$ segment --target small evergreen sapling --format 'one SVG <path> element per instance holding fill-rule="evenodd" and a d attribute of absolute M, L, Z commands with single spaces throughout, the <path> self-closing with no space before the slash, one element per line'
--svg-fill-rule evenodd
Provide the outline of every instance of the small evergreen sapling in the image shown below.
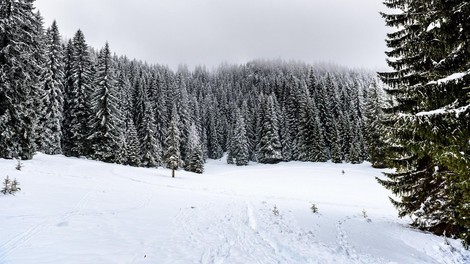
<path fill-rule="evenodd" d="M 19 185 L 18 181 L 15 178 L 12 182 L 10 179 L 8 175 L 4 180 L 3 185 L 3 187 L 1 191 L 4 195 L 9 194 L 13 194 L 18 191 L 22 189 L 18 187 Z"/>
<path fill-rule="evenodd" d="M 280 213 L 276 205 L 275 204 L 272 210 L 272 211 L 275 216 L 279 216 Z"/>
<path fill-rule="evenodd" d="M 21 163 L 21 159 L 17 159 L 17 164 L 15 168 L 17 168 L 15 169 L 21 171 L 22 167 L 23 169 L 23 164 Z"/>
<path fill-rule="evenodd" d="M 367 212 L 364 208 L 362 211 L 362 214 L 363 218 L 367 219 L 368 217 Z"/>
<path fill-rule="evenodd" d="M 4 180 L 3 185 L 3 187 L 1 191 L 5 196 L 8 192 L 9 194 L 10 188 L 10 180 L 8 175 Z"/>
<path fill-rule="evenodd" d="M 8 193 L 13 194 L 18 191 L 22 189 L 19 187 L 17 186 L 19 186 L 19 182 L 15 179 L 14 179 L 11 184 L 10 188 L 10 192 Z"/>
<path fill-rule="evenodd" d="M 314 203 L 312 203 L 312 206 L 310 208 L 313 213 L 316 214 L 318 213 L 318 208 L 316 204 Z"/>

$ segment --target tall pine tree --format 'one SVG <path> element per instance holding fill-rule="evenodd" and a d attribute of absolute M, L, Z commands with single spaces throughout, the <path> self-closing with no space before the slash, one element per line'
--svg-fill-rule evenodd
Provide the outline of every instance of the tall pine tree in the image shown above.
<path fill-rule="evenodd" d="M 92 119 L 92 105 L 90 100 L 92 88 L 92 75 L 91 71 L 92 65 L 90 54 L 82 31 L 78 30 L 73 39 L 71 46 L 68 47 L 67 56 L 69 71 L 66 76 L 66 103 L 64 109 L 64 114 L 67 118 L 66 125 L 64 125 L 64 139 L 65 143 L 64 154 L 70 156 L 76 156 L 89 155 L 91 152 L 91 145 L 88 139 L 90 135 L 90 126 Z"/>
<path fill-rule="evenodd" d="M 167 148 L 164 155 L 164 162 L 167 168 L 172 169 L 172 177 L 175 178 L 175 171 L 179 168 L 185 166 L 181 158 L 180 149 L 180 132 L 178 126 L 178 114 L 176 108 L 176 104 L 173 108 L 169 126 L 168 127 L 166 141 L 166 146 Z"/>
<path fill-rule="evenodd" d="M 43 131 L 40 149 L 38 149 L 46 154 L 62 154 L 62 128 L 64 96 L 64 66 L 63 51 L 61 43 L 61 39 L 56 22 L 54 21 L 50 28 L 47 30 L 45 47 L 46 55 L 46 61 L 43 75 L 44 89 L 44 96 L 42 99 L 42 104 L 44 108 L 42 118 Z"/>
<path fill-rule="evenodd" d="M 92 120 L 91 129 L 91 134 L 88 139 L 91 144 L 91 157 L 102 161 L 111 162 L 117 161 L 117 154 L 120 147 L 120 141 L 122 132 L 119 123 L 121 118 L 120 109 L 118 109 L 118 93 L 115 78 L 114 68 L 108 43 L 106 43 L 104 48 L 100 52 L 98 59 L 97 71 L 95 77 L 95 90 L 92 96 L 92 103 L 94 115 Z"/>
<path fill-rule="evenodd" d="M 37 96 L 41 94 L 40 80 L 41 72 L 42 50 L 40 45 L 42 24 L 38 16 L 33 13 L 33 1 L 11 0 L 0 1 L 0 109 L 0 158 L 12 158 L 31 159 L 35 150 L 35 145 L 34 141 L 36 136 L 37 116 L 39 102 Z"/>
<path fill-rule="evenodd" d="M 188 163 L 186 167 L 188 171 L 189 171 L 201 174 L 204 170 L 204 162 L 202 148 L 202 144 L 197 130 L 196 125 L 192 124 L 190 128 L 188 146 L 189 154 L 188 159 Z"/>
<path fill-rule="evenodd" d="M 265 100 L 263 106 L 262 119 L 260 133 L 260 140 L 258 154 L 258 158 L 259 162 L 264 163 L 277 163 L 282 161 L 282 147 L 280 142 L 279 131 L 279 126 L 277 113 L 275 105 L 274 96 L 270 94 Z"/>
<path fill-rule="evenodd" d="M 399 10 L 391 14 L 382 14 L 388 26 L 399 28 L 396 32 L 389 34 L 387 42 L 391 50 L 387 53 L 390 58 L 388 62 L 394 71 L 380 74 L 382 81 L 388 85 L 386 92 L 394 97 L 395 103 L 387 109 L 386 127 L 390 136 L 387 140 L 388 146 L 387 156 L 390 166 L 396 168 L 396 172 L 387 174 L 388 180 L 378 180 L 400 198 L 391 200 L 398 209 L 400 216 L 411 215 L 415 226 L 439 234 L 461 236 L 466 242 L 470 242 L 470 229 L 468 203 L 468 179 L 469 175 L 468 138 L 469 111 L 465 88 L 469 86 L 469 29 L 468 25 L 470 13 L 469 3 L 460 1 L 423 1 L 387 0 L 385 6 Z"/>

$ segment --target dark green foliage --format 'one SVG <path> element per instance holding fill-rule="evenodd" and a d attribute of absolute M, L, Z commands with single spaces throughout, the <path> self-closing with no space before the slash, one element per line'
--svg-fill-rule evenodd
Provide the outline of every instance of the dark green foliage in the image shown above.
<path fill-rule="evenodd" d="M 370 87 L 368 92 L 368 96 L 366 101 L 365 118 L 365 131 L 364 136 L 367 147 L 367 151 L 369 156 L 368 160 L 371 162 L 373 167 L 378 168 L 385 168 L 385 154 L 384 149 L 385 143 L 384 141 L 385 137 L 383 128 L 381 122 L 384 117 L 384 114 L 382 110 L 383 104 L 380 98 L 379 93 L 379 88 L 377 82 L 373 82 Z"/>
<path fill-rule="evenodd" d="M 220 159 L 223 155 L 223 150 L 221 145 L 219 141 L 217 126 L 216 118 L 214 112 L 211 112 L 207 115 L 209 115 L 209 122 L 207 130 L 208 146 L 208 157 L 212 159 Z"/>
<path fill-rule="evenodd" d="M 91 101 L 92 87 L 92 83 L 93 79 L 91 70 L 92 64 L 88 48 L 82 31 L 78 30 L 74 37 L 72 42 L 68 49 L 66 57 L 66 62 L 71 64 L 66 66 L 66 103 L 64 109 L 64 115 L 66 119 L 66 124 L 64 124 L 64 154 L 70 156 L 80 156 L 92 154 L 91 143 L 88 138 L 90 135 L 90 125 L 92 121 L 92 105 Z"/>
<path fill-rule="evenodd" d="M 233 135 L 232 148 L 233 153 L 232 154 L 232 158 L 234 159 L 237 166 L 241 166 L 248 165 L 249 159 L 248 144 L 245 121 L 242 115 L 237 110 L 236 115 L 236 121 Z"/>
<path fill-rule="evenodd" d="M 292 160 L 292 141 L 289 128 L 288 125 L 288 121 L 285 109 L 284 107 L 281 112 L 280 120 L 280 137 L 282 148 L 282 153 L 283 161 L 288 161 Z"/>
<path fill-rule="evenodd" d="M 469 150 L 469 110 L 466 90 L 470 83 L 469 68 L 470 43 L 469 38 L 470 4 L 462 1 L 420 1 L 388 0 L 385 5 L 402 11 L 394 14 L 382 14 L 388 26 L 401 28 L 395 32 L 388 34 L 387 44 L 391 50 L 386 54 L 390 57 L 389 64 L 395 71 L 380 74 L 382 81 L 388 85 L 386 92 L 394 98 L 393 103 L 385 109 L 386 115 L 384 122 L 388 148 L 386 154 L 389 166 L 396 168 L 396 173 L 387 174 L 388 180 L 378 180 L 400 198 L 392 201 L 399 211 L 400 216 L 411 215 L 416 227 L 436 233 L 460 237 L 468 244 L 470 240 L 468 234 L 470 229 L 468 204 Z"/>
<path fill-rule="evenodd" d="M 121 147 L 120 159 L 119 163 L 127 165 L 136 166 L 136 167 L 141 166 L 141 155 L 140 144 L 137 136 L 137 132 L 132 119 L 130 119 L 125 133 L 125 137 L 124 146 Z"/>
<path fill-rule="evenodd" d="M 167 148 L 164 155 L 164 163 L 166 167 L 172 170 L 172 177 L 174 177 L 174 171 L 181 167 L 185 166 L 181 159 L 180 150 L 180 132 L 177 125 L 178 123 L 178 117 L 176 109 L 176 106 L 174 106 L 173 109 L 170 123 L 168 128 L 166 140 L 166 146 Z"/>
<path fill-rule="evenodd" d="M 193 124 L 190 128 L 188 147 L 189 152 L 188 154 L 189 160 L 186 169 L 189 171 L 202 174 L 204 170 L 204 162 L 202 150 L 202 145 L 195 125 Z"/>
<path fill-rule="evenodd" d="M 62 126 L 61 126 L 63 118 L 64 90 L 64 74 L 63 51 L 61 43 L 61 39 L 55 20 L 52 25 L 47 31 L 45 41 L 45 68 L 43 74 L 43 85 L 44 95 L 41 99 L 43 108 L 41 112 L 40 121 L 42 124 L 43 129 L 41 137 L 41 144 L 38 149 L 46 154 L 62 154 Z"/>
<path fill-rule="evenodd" d="M 147 167 L 157 167 L 162 164 L 161 155 L 160 157 L 161 149 L 161 143 L 157 140 L 156 135 L 156 130 L 155 126 L 154 113 L 152 108 L 149 102 L 145 102 L 145 112 L 143 116 L 141 145 L 140 146 L 141 155 L 140 160 L 142 166 Z M 172 142 L 176 148 L 179 146 L 179 134 L 176 134 L 177 128 L 174 132 L 175 138 L 172 138 L 172 140 L 177 140 L 177 142 L 173 141 Z"/>
<path fill-rule="evenodd" d="M 33 1 L 5 0 L 0 2 L 0 103 L 0 158 L 12 158 L 31 159 L 35 150 L 35 140 L 37 136 L 36 132 L 38 121 L 37 113 L 41 111 L 39 97 L 42 93 L 40 78 L 42 72 L 43 52 L 41 44 L 42 38 L 42 22 L 39 15 L 34 14 Z"/>
<path fill-rule="evenodd" d="M 276 109 L 275 105 L 276 105 L 274 97 L 271 95 L 264 100 L 261 124 L 259 149 L 257 154 L 259 162 L 264 163 L 273 164 L 282 161 L 282 147 L 280 142 L 279 133 L 278 115 Z"/>
<path fill-rule="evenodd" d="M 114 68 L 112 64 L 111 55 L 108 43 L 106 43 L 104 48 L 102 49 L 98 58 L 97 72 L 95 78 L 95 90 L 92 96 L 92 102 L 94 114 L 91 125 L 91 135 L 87 138 L 91 145 L 91 151 L 90 156 L 95 159 L 109 162 L 113 162 L 117 161 L 117 154 L 120 147 L 120 140 L 122 132 L 119 126 L 119 121 L 121 117 L 117 99 L 118 94 L 116 87 Z"/>

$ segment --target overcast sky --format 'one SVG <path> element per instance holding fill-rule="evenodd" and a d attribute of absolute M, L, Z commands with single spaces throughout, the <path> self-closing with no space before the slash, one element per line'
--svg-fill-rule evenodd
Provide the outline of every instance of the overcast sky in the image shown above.
<path fill-rule="evenodd" d="M 363 67 L 373 69 L 385 68 L 385 35 L 387 30 L 378 12 L 383 9 L 381 1 L 373 0 L 37 0 L 36 5 L 45 19 L 46 28 L 56 19 L 63 37 L 71 38 L 79 27 L 84 33 L 88 44 L 96 48 L 102 47 L 107 40 L 113 52 L 153 63 L 167 65 L 173 68 L 183 63 L 191 67 L 203 63 L 210 68 L 223 62 L 241 63 L 260 58 L 267 59 L 276 58 L 300 60 L 308 63 L 321 62 L 330 62 L 352 67 Z"/>

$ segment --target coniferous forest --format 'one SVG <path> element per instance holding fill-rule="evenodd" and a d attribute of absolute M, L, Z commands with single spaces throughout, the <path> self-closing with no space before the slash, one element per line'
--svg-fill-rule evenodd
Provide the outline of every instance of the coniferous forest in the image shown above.
<path fill-rule="evenodd" d="M 470 43 L 470 3 L 462 1 L 385 0 L 385 6 L 402 12 L 382 15 L 388 26 L 401 28 L 387 36 L 389 64 L 393 70 L 379 74 L 380 82 L 376 78 L 376 73 L 332 65 L 272 60 L 256 60 L 240 65 L 223 64 L 211 71 L 200 65 L 193 70 L 181 65 L 176 71 L 164 66 L 130 59 L 112 52 L 112 42 L 98 50 L 87 45 L 85 34 L 79 29 L 71 40 L 62 39 L 57 22 L 46 26 L 30 0 L 1 0 L 0 8 L 0 158 L 31 159 L 35 152 L 87 158 L 133 166 L 179 168 L 202 174 L 206 159 L 221 159 L 226 152 L 227 163 L 242 166 L 252 161 L 271 164 L 283 161 L 341 162 L 360 163 L 368 159 L 375 167 L 390 167 L 396 170 L 378 181 L 400 198 L 392 200 L 402 217 L 411 216 L 416 227 L 440 234 L 459 237 L 470 243 L 470 151 L 469 95 Z"/>

